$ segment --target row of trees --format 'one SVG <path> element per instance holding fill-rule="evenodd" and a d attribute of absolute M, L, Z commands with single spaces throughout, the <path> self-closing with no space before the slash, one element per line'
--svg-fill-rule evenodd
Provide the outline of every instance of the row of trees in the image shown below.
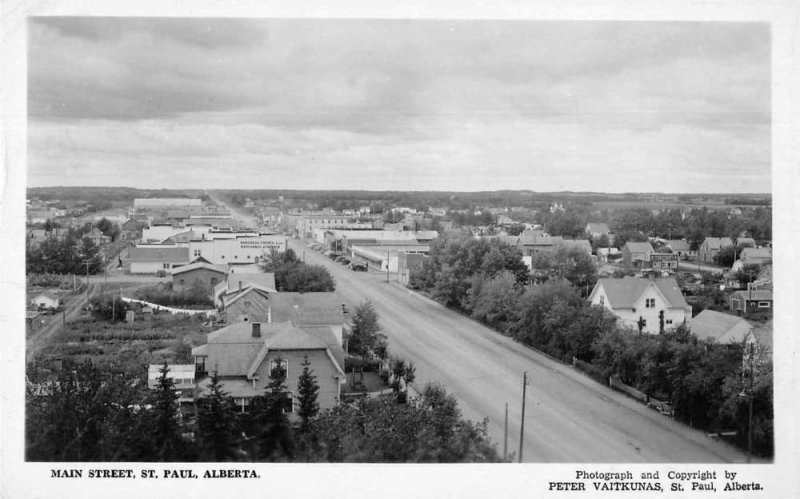
<path fill-rule="evenodd" d="M 317 398 L 319 388 L 313 371 L 306 361 L 298 381 L 297 420 L 289 420 L 285 369 L 277 362 L 264 395 L 254 398 L 247 413 L 242 413 L 224 389 L 224 384 L 214 374 L 207 395 L 196 401 L 196 415 L 193 420 L 181 417 L 174 386 L 165 365 L 154 390 L 132 385 L 122 377 L 105 379 L 89 361 L 71 370 L 67 366 L 53 383 L 43 382 L 34 371 L 29 371 L 30 386 L 26 400 L 26 459 L 33 461 L 254 461 L 401 462 L 493 462 L 499 458 L 488 436 L 485 421 L 479 424 L 463 420 L 455 399 L 438 386 L 427 386 L 421 397 L 411 403 L 400 404 L 390 398 L 341 405 L 331 410 L 320 411 Z"/>
<path fill-rule="evenodd" d="M 272 251 L 264 256 L 261 266 L 263 271 L 274 273 L 276 286 L 278 291 L 293 292 L 323 292 L 335 290 L 335 283 L 333 278 L 324 266 L 307 264 L 299 260 L 292 249 L 288 249 L 284 252 Z"/>
<path fill-rule="evenodd" d="M 430 258 L 419 272 L 412 275 L 411 282 L 444 304 L 456 308 L 502 333 L 564 361 L 581 360 L 602 382 L 615 374 L 625 382 L 653 396 L 671 401 L 678 419 L 696 426 L 711 429 L 744 429 L 741 393 L 743 370 L 741 345 L 716 345 L 698 342 L 684 325 L 672 331 L 663 326 L 661 335 L 647 335 L 638 330 L 619 326 L 615 316 L 603 307 L 590 305 L 585 298 L 587 276 L 594 277 L 591 272 L 566 272 L 577 267 L 563 265 L 574 257 L 569 250 L 562 248 L 540 261 L 544 266 L 536 270 L 538 285 L 526 286 L 517 281 L 510 272 L 487 273 L 489 251 L 479 252 L 479 242 L 464 240 L 433 244 Z M 764 454 L 772 453 L 772 423 L 771 366 L 765 364 L 755 383 L 754 404 L 756 424 L 755 449 Z M 459 274 L 452 269 L 469 270 L 473 273 Z"/>
<path fill-rule="evenodd" d="M 87 265 L 89 274 L 95 274 L 102 270 L 103 262 L 99 247 L 92 241 L 74 229 L 70 229 L 63 239 L 52 237 L 48 238 L 36 247 L 28 247 L 26 255 L 26 274 L 81 274 L 87 272 Z"/>

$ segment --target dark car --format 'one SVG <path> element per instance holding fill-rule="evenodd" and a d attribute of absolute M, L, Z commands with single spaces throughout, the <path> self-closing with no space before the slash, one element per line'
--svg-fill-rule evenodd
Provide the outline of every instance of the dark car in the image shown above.
<path fill-rule="evenodd" d="M 365 272 L 367 271 L 367 267 L 365 265 L 357 263 L 351 263 L 349 267 L 350 267 L 351 270 L 356 271 L 360 271 Z"/>

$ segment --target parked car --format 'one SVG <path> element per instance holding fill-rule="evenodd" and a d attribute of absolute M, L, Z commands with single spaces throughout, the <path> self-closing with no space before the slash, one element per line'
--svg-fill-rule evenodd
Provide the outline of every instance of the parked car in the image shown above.
<path fill-rule="evenodd" d="M 365 265 L 357 263 L 351 263 L 349 267 L 350 267 L 351 270 L 356 271 L 360 271 L 365 272 L 367 271 L 367 267 Z"/>
<path fill-rule="evenodd" d="M 348 265 L 350 264 L 350 260 L 346 258 L 343 258 L 338 262 L 344 265 Z"/>

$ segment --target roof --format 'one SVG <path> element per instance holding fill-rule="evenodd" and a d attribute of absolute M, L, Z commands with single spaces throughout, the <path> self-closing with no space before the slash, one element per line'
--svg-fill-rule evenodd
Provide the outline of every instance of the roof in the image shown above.
<path fill-rule="evenodd" d="M 193 355 L 208 355 L 207 367 L 222 376 L 252 376 L 269 351 L 282 350 L 326 350 L 331 353 L 331 346 L 335 347 L 335 340 L 326 337 L 334 334 L 326 329 L 304 330 L 287 321 L 280 323 L 260 323 L 260 337 L 252 337 L 254 322 L 240 322 L 222 328 L 207 335 L 208 344 L 191 350 Z M 338 370 L 342 373 L 342 365 L 336 365 Z"/>
<path fill-rule="evenodd" d="M 172 272 L 173 276 L 192 271 L 196 270 L 203 269 L 227 275 L 228 273 L 226 268 L 202 262 L 196 262 L 176 268 Z"/>
<path fill-rule="evenodd" d="M 252 285 L 269 291 L 276 292 L 277 290 L 275 280 L 274 273 L 263 273 L 237 273 L 229 274 L 227 281 L 228 285 L 227 287 L 229 291 L 237 291 L 240 287 L 243 288 Z"/>
<path fill-rule="evenodd" d="M 60 296 L 51 291 L 44 291 L 39 293 L 34 296 L 33 300 L 42 296 L 54 301 L 58 301 L 60 300 Z"/>
<path fill-rule="evenodd" d="M 518 244 L 540 246 L 552 246 L 564 239 L 560 236 L 555 236 L 553 237 L 545 235 L 543 231 L 539 230 L 526 230 L 521 233 L 519 237 Z"/>
<path fill-rule="evenodd" d="M 650 285 L 655 286 L 664 297 L 669 308 L 685 308 L 689 307 L 675 279 L 671 278 L 638 278 L 629 276 L 624 278 L 599 278 L 595 290 L 602 286 L 608 299 L 611 308 L 633 308 L 634 304 Z"/>
<path fill-rule="evenodd" d="M 767 259 L 772 257 L 772 253 L 770 248 L 758 248 L 748 247 L 741 250 L 740 259 L 744 260 L 752 258 L 764 259 L 767 258 Z"/>
<path fill-rule="evenodd" d="M 740 343 L 744 341 L 753 328 L 752 325 L 745 320 L 733 315 L 706 309 L 691 320 L 689 327 L 692 333 L 699 339 L 704 340 L 710 338 L 721 344 Z"/>
<path fill-rule="evenodd" d="M 649 242 L 635 242 L 627 241 L 625 247 L 632 253 L 653 253 L 655 252 L 652 246 Z"/>
<path fill-rule="evenodd" d="M 610 229 L 606 223 L 593 223 L 591 222 L 587 224 L 587 231 L 591 233 L 606 233 L 604 234 L 610 233 Z"/>
<path fill-rule="evenodd" d="M 181 263 L 188 262 L 189 258 L 189 248 L 171 248 L 135 247 L 128 250 L 131 262 L 164 262 Z"/>
<path fill-rule="evenodd" d="M 710 237 L 706 237 L 703 243 L 705 245 L 710 249 L 718 249 L 724 246 L 729 246 L 734 245 L 730 238 L 726 237 L 720 238 Z"/>
<path fill-rule="evenodd" d="M 168 377 L 174 377 L 181 374 L 185 375 L 188 374 L 194 375 L 196 369 L 194 364 L 168 364 L 169 371 L 168 373 Z M 163 368 L 163 364 L 150 364 L 148 370 L 148 378 L 153 379 L 161 376 L 161 369 Z"/>
<path fill-rule="evenodd" d="M 199 232 L 189 230 L 167 237 L 163 242 L 184 243 L 192 241 L 203 240 L 203 234 Z"/>
<path fill-rule="evenodd" d="M 747 245 L 751 247 L 755 247 L 755 241 L 753 238 L 741 237 L 737 239 L 737 246 L 743 246 Z"/>
<path fill-rule="evenodd" d="M 274 322 L 290 320 L 300 325 L 338 325 L 344 322 L 341 297 L 335 292 L 314 292 L 310 293 L 280 292 L 269 296 L 272 318 Z"/>
<path fill-rule="evenodd" d="M 665 245 L 674 251 L 677 252 L 681 251 L 684 252 L 690 251 L 690 245 L 688 241 L 684 240 L 667 240 Z"/>
<path fill-rule="evenodd" d="M 731 296 L 731 298 L 742 299 L 746 299 L 752 301 L 769 301 L 773 300 L 773 295 L 772 290 L 766 289 L 752 289 L 750 290 L 742 290 L 734 292 Z"/>

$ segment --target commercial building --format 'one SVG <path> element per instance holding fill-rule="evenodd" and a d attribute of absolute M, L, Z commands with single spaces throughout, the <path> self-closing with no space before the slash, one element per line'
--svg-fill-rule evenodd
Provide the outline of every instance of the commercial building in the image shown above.
<path fill-rule="evenodd" d="M 172 274 L 172 269 L 183 265 L 187 265 L 190 261 L 188 248 L 168 247 L 135 247 L 128 250 L 130 261 L 130 270 L 131 274 L 153 274 L 161 272 L 168 274 Z"/>

